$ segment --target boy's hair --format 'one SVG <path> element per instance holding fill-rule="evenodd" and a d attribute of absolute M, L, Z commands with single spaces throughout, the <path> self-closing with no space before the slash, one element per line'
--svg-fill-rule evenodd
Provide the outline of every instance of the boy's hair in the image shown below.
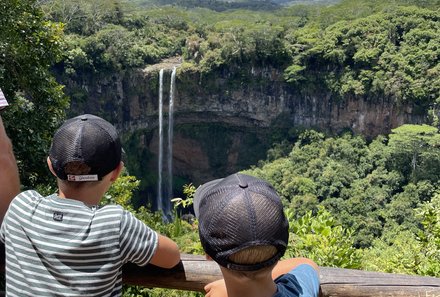
<path fill-rule="evenodd" d="M 229 258 L 232 262 L 241 264 L 245 264 L 249 265 L 256 264 L 263 262 L 275 256 L 277 252 L 276 246 L 266 245 L 264 246 L 255 246 L 243 249 L 231 255 Z M 256 270 L 252 271 L 244 271 L 234 270 L 228 269 L 228 273 L 236 277 L 240 278 L 255 279 L 259 279 L 260 277 L 264 277 L 271 272 L 276 263 L 273 264 L 273 265 Z"/>
<path fill-rule="evenodd" d="M 66 164 L 64 168 L 64 172 L 68 175 L 84 175 L 88 174 L 89 171 L 90 173 L 90 167 L 82 162 L 77 161 L 73 161 Z M 58 181 L 59 183 L 72 189 L 77 189 L 84 188 L 92 186 L 98 182 L 100 181 L 87 181 L 79 182 L 59 179 Z"/>
<path fill-rule="evenodd" d="M 247 265 L 252 264 L 257 264 L 266 261 L 274 256 L 277 252 L 276 247 L 271 245 L 265 245 L 261 246 L 253 246 L 239 251 L 231 255 L 229 258 L 232 262 L 240 264 L 245 264 Z"/>
<path fill-rule="evenodd" d="M 273 265 L 284 255 L 288 242 L 288 222 L 283 211 L 283 206 L 279 197 L 271 185 L 260 179 L 242 174 L 234 174 L 222 179 L 214 180 L 199 187 L 196 191 L 194 198 L 194 210 L 199 222 L 199 234 L 204 251 L 215 261 L 222 266 L 232 270 L 245 271 L 256 271 Z M 245 254 L 244 250 L 254 247 L 271 246 L 276 250 L 269 254 L 262 255 L 260 250 L 259 259 L 253 258 L 257 254 L 248 254 L 246 259 L 242 259 Z"/>
<path fill-rule="evenodd" d="M 114 126 L 108 122 L 101 118 L 90 114 L 85 114 L 68 120 L 57 130 L 53 138 L 49 156 L 54 171 L 57 177 L 61 180 L 72 182 L 81 182 L 98 181 L 117 167 L 121 161 L 122 148 L 118 134 Z"/>

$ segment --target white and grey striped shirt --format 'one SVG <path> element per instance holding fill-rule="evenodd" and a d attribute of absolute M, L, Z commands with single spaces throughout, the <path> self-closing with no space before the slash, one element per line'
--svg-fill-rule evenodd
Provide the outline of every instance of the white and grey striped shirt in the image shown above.
<path fill-rule="evenodd" d="M 157 247 L 158 234 L 136 218 L 129 212 L 116 205 L 108 205 L 101 208 L 89 207 L 80 201 L 60 198 L 56 195 L 45 197 L 34 191 L 26 191 L 14 198 L 4 219 L 1 229 L 0 235 L 6 249 L 6 292 L 8 296 L 120 296 L 122 288 L 122 267 L 125 262 L 132 262 L 141 266 L 148 264 Z"/>

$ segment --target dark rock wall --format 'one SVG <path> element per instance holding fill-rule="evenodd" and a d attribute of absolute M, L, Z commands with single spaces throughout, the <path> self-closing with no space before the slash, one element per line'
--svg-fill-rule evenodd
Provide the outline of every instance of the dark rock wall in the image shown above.
<path fill-rule="evenodd" d="M 291 128 L 312 128 L 331 133 L 339 133 L 347 130 L 372 138 L 380 134 L 386 134 L 393 128 L 405 123 L 423 123 L 426 117 L 424 113 L 415 114 L 413 106 L 396 104 L 390 98 L 351 98 L 337 99 L 318 85 L 314 90 L 294 87 L 285 83 L 279 70 L 268 67 L 257 68 L 236 66 L 205 75 L 198 73 L 178 72 L 177 76 L 174 109 L 173 170 L 175 177 L 175 188 L 180 189 L 182 184 L 191 182 L 195 185 L 246 168 L 265 158 L 266 150 Z M 176 64 L 168 63 L 99 79 L 90 76 L 86 79 L 65 82 L 67 91 L 72 97 L 71 113 L 89 112 L 98 114 L 115 123 L 122 133 L 128 155 L 128 167 L 131 173 L 143 181 L 143 191 L 152 197 L 156 188 L 157 176 L 158 132 L 158 94 L 159 84 L 158 73 L 160 68 L 165 68 L 164 81 L 164 124 L 167 124 L 169 90 L 171 71 Z"/>

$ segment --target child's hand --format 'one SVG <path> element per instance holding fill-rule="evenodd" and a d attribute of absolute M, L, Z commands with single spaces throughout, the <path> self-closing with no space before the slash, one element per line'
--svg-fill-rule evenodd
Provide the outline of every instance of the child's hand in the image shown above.
<path fill-rule="evenodd" d="M 223 279 L 221 279 L 207 284 L 204 288 L 206 292 L 206 297 L 227 297 L 227 292 L 225 283 Z"/>

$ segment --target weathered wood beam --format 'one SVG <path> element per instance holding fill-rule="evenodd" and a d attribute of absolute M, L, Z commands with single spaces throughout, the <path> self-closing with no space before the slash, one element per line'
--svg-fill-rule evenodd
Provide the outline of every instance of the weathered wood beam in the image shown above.
<path fill-rule="evenodd" d="M 203 288 L 207 284 L 215 280 L 222 278 L 220 270 L 218 266 L 215 262 L 206 260 L 205 257 L 196 255 L 182 254 L 181 256 L 182 262 L 172 269 L 164 269 L 151 265 L 144 267 L 140 267 L 133 264 L 126 264 L 123 268 L 123 282 L 127 284 L 141 285 L 147 287 L 156 287 L 176 289 L 195 291 L 204 292 Z"/>
<path fill-rule="evenodd" d="M 320 273 L 321 285 L 321 297 L 421 297 L 440 297 L 440 278 L 415 276 L 398 274 L 372 272 L 357 270 L 321 267 Z M 142 267 L 138 267 L 134 265 L 128 265 L 124 266 L 123 277 L 125 283 L 139 285 L 147 287 L 159 287 L 203 292 L 203 288 L 207 283 L 221 278 L 221 274 L 220 270 L 215 262 L 206 260 L 203 256 L 199 256 L 183 254 L 181 264 L 170 270 L 162 269 L 152 266 Z"/>
<path fill-rule="evenodd" d="M 321 292 L 320 297 L 435 297 L 440 297 L 440 278 L 415 276 L 407 275 L 334 268 L 320 267 Z M 206 260 L 204 256 L 181 254 L 182 262 L 172 269 L 162 269 L 152 265 L 141 267 L 131 264 L 126 264 L 123 268 L 123 280 L 124 284 L 138 285 L 146 287 L 155 287 L 184 290 L 203 292 L 203 287 L 208 283 L 221 278 L 221 273 L 219 268 L 215 262 Z M 4 272 L 4 246 L 0 244 L 0 272 Z"/>
<path fill-rule="evenodd" d="M 322 297 L 331 297 L 335 296 L 342 297 L 395 297 L 399 296 L 414 297 L 440 297 L 440 278 L 415 276 L 409 275 L 373 272 L 359 270 L 332 268 L 328 268 L 322 267 L 320 273 Z"/>

